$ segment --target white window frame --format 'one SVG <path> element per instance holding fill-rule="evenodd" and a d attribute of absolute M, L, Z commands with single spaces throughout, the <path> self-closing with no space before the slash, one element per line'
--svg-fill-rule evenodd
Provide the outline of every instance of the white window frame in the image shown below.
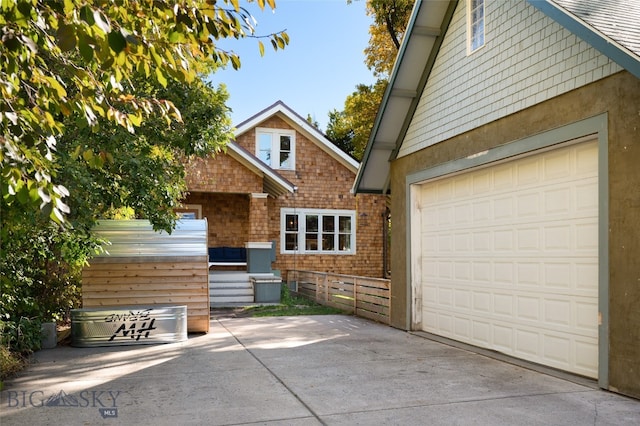
<path fill-rule="evenodd" d="M 180 219 L 202 219 L 202 205 L 198 204 L 185 204 L 180 207 L 175 209 L 176 212 Z"/>
<path fill-rule="evenodd" d="M 262 128 L 258 127 L 255 131 L 255 155 L 263 161 L 260 155 L 260 135 L 267 134 L 271 136 L 271 158 L 267 165 L 274 169 L 287 170 L 295 170 L 296 133 L 294 130 L 284 129 Z M 290 155 L 290 167 L 280 167 L 280 136 L 288 136 L 291 138 Z"/>
<path fill-rule="evenodd" d="M 287 254 L 350 255 L 356 254 L 356 212 L 352 210 L 316 209 L 281 208 L 281 236 L 280 240 L 281 254 Z M 318 250 L 306 249 L 307 221 L 307 216 L 318 216 L 318 230 L 312 232 L 318 234 Z M 333 250 L 324 250 L 322 246 L 323 240 L 322 218 L 333 217 L 335 226 L 333 234 Z M 340 232 L 339 225 L 339 217 L 350 217 L 351 226 L 349 233 Z M 293 216 L 297 217 L 298 223 L 297 231 L 293 232 L 287 230 L 287 216 Z M 287 250 L 287 234 L 297 234 L 297 249 Z M 350 249 L 346 250 L 341 250 L 339 246 L 340 235 L 349 235 L 350 241 Z"/>
<path fill-rule="evenodd" d="M 467 0 L 467 55 L 469 55 L 484 47 L 486 39 L 486 17 L 485 0 Z M 481 41 L 476 46 L 476 41 L 481 35 Z"/>

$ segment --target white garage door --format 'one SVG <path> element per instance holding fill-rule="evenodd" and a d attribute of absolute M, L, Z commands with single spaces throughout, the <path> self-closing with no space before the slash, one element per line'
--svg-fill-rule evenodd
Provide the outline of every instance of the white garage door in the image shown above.
<path fill-rule="evenodd" d="M 420 240 L 412 242 L 421 254 L 414 265 L 422 296 L 422 326 L 425 331 L 589 377 L 597 377 L 598 363 L 598 146 L 595 141 L 564 147 L 421 184 L 418 193 Z"/>

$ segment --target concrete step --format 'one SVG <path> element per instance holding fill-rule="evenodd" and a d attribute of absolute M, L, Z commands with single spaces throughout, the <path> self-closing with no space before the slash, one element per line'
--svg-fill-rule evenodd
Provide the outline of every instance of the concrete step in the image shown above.
<path fill-rule="evenodd" d="M 254 298 L 253 294 L 248 296 L 241 296 L 237 295 L 231 296 L 210 296 L 210 306 L 223 306 L 228 305 L 230 306 L 234 304 L 245 303 L 254 303 Z"/>
<path fill-rule="evenodd" d="M 214 288 L 252 288 L 252 283 L 248 281 L 229 281 L 211 282 L 210 280 L 209 284 L 209 288 L 213 289 Z"/>
<path fill-rule="evenodd" d="M 248 296 L 253 296 L 254 293 L 252 287 L 226 287 L 222 288 L 210 288 L 210 297 L 217 296 L 231 296 L 235 295 Z"/>
<path fill-rule="evenodd" d="M 209 284 L 210 306 L 232 306 L 235 304 L 252 303 L 254 299 L 253 287 L 248 273 L 239 271 L 211 271 L 209 275 Z"/>
<path fill-rule="evenodd" d="M 209 272 L 209 282 L 250 282 L 250 274 L 243 272 L 223 272 L 218 271 L 214 272 Z"/>

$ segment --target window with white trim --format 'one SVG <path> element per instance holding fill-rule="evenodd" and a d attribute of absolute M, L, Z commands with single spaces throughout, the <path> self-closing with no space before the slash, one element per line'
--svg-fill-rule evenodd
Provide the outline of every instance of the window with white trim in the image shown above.
<path fill-rule="evenodd" d="M 484 45 L 485 41 L 485 23 L 484 0 L 467 0 L 467 36 L 468 44 L 467 53 L 470 54 L 474 52 Z"/>
<path fill-rule="evenodd" d="M 281 253 L 328 254 L 355 254 L 355 211 L 349 210 L 298 209 L 281 209 Z"/>
<path fill-rule="evenodd" d="M 286 169 L 291 170 L 295 169 L 295 131 L 291 130 L 282 129 L 260 128 L 256 128 L 256 156 L 266 164 L 275 169 Z"/>
<path fill-rule="evenodd" d="M 180 219 L 202 219 L 202 206 L 198 204 L 186 204 L 179 208 L 174 209 L 174 210 Z"/>

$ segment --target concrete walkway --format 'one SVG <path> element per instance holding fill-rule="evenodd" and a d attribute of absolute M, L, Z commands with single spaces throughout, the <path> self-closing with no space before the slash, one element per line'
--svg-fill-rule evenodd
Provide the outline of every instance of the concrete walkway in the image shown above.
<path fill-rule="evenodd" d="M 323 316 L 254 318 L 232 318 L 213 320 L 210 334 L 191 336 L 187 342 L 165 345 L 104 348 L 74 348 L 66 346 L 38 352 L 35 365 L 10 382 L 1 395 L 0 425 L 236 425 L 241 424 L 314 425 L 640 425 L 640 401 L 599 390 L 589 381 L 569 381 L 480 355 L 362 319 L 338 315 Z"/>

